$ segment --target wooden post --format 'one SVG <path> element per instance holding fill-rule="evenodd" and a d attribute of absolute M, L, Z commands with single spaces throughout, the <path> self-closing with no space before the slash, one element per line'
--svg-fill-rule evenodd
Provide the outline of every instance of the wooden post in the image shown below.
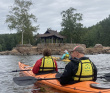
<path fill-rule="evenodd" d="M 41 38 L 39 39 L 40 41 L 40 45 L 41 43 Z"/>
<path fill-rule="evenodd" d="M 62 44 L 63 42 L 63 37 L 62 39 Z"/>
<path fill-rule="evenodd" d="M 42 38 L 40 38 L 40 43 L 42 43 Z"/>
<path fill-rule="evenodd" d="M 44 38 L 44 43 L 46 43 L 46 38 Z"/>
<path fill-rule="evenodd" d="M 55 39 L 55 44 L 56 42 L 56 37 Z"/>
<path fill-rule="evenodd" d="M 56 39 L 56 44 L 57 42 L 57 37 Z"/>
<path fill-rule="evenodd" d="M 52 38 L 52 44 L 53 42 L 53 36 Z"/>
<path fill-rule="evenodd" d="M 51 40 L 51 39 L 50 37 L 49 40 L 49 44 Z"/>
<path fill-rule="evenodd" d="M 59 38 L 59 44 L 61 42 Z"/>

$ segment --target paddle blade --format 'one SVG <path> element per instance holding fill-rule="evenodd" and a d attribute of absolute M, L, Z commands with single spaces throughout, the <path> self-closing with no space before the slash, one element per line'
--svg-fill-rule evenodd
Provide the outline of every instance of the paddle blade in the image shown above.
<path fill-rule="evenodd" d="M 104 75 L 105 79 L 110 82 L 110 73 L 108 73 Z"/>
<path fill-rule="evenodd" d="M 28 76 L 24 76 L 26 77 L 14 77 L 13 80 L 17 85 L 22 86 L 34 84 L 37 80 L 36 78 Z"/>

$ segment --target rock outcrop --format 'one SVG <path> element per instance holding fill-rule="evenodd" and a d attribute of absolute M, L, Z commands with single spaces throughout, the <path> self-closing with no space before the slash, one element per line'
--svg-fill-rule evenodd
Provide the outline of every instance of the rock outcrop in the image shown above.
<path fill-rule="evenodd" d="M 93 47 L 96 48 L 103 48 L 102 44 L 97 44 Z"/>
<path fill-rule="evenodd" d="M 11 50 L 13 51 L 6 51 L 0 52 L 1 55 L 37 55 L 38 54 L 37 47 L 35 47 L 31 45 L 27 44 L 29 45 L 18 45 Z"/>
<path fill-rule="evenodd" d="M 96 47 L 90 48 L 86 48 L 86 54 L 110 54 L 110 47 L 106 47 L 102 46 L 104 47 Z"/>
<path fill-rule="evenodd" d="M 93 48 L 86 48 L 86 45 L 84 44 L 67 44 L 69 43 L 63 44 L 59 43 L 55 44 L 54 43 L 52 44 L 38 44 L 37 46 L 33 46 L 28 44 L 29 45 L 17 45 L 16 47 L 11 50 L 13 51 L 6 51 L 0 52 L 0 55 L 37 55 L 42 54 L 44 48 L 46 48 L 46 47 L 51 49 L 52 50 L 52 54 L 57 55 L 62 55 L 64 52 L 64 50 L 68 50 L 68 52 L 70 52 L 74 49 L 72 48 L 78 45 L 84 47 L 86 50 L 86 54 L 106 54 L 104 53 L 109 54 L 110 52 L 110 47 L 105 47 L 100 44 L 96 44 Z"/>

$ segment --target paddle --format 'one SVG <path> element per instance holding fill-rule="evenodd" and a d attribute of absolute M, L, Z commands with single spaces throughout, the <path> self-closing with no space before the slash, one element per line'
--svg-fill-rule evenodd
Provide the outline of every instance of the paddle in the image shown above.
<path fill-rule="evenodd" d="M 17 72 L 26 71 L 31 71 L 31 69 L 27 69 L 29 70 L 15 70 L 8 72 L 9 71 L 1 72 L 0 73 L 0 74 L 7 73 Z"/>
<path fill-rule="evenodd" d="M 33 84 L 38 81 L 41 80 L 46 80 L 59 79 L 61 77 L 57 78 L 38 78 L 38 79 L 34 77 L 28 76 L 24 76 L 26 77 L 14 77 L 13 80 L 17 85 L 22 86 Z"/>
<path fill-rule="evenodd" d="M 105 74 L 104 76 L 96 77 L 98 78 L 102 78 L 100 79 L 104 78 L 108 81 L 110 82 L 110 73 Z"/>
<path fill-rule="evenodd" d="M 40 80 L 48 80 L 59 79 L 61 77 L 53 78 L 37 78 L 29 76 L 24 76 L 26 77 L 14 77 L 13 79 L 16 84 L 22 86 L 29 85 L 34 83 Z M 104 74 L 106 75 L 102 76 L 96 78 L 102 78 L 100 79 L 104 78 L 108 81 L 110 81 L 110 73 L 107 73 L 109 74 Z"/>
<path fill-rule="evenodd" d="M 0 73 L 0 74 L 7 73 L 17 72 L 26 71 L 31 71 L 31 69 L 26 69 L 28 70 L 15 70 L 8 72 L 9 71 L 1 72 Z M 57 68 L 60 69 L 65 69 L 63 68 Z"/>

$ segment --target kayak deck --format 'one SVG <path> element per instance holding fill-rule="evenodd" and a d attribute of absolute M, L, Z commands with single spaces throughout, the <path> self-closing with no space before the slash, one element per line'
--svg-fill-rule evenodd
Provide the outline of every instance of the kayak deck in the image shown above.
<path fill-rule="evenodd" d="M 70 62 L 70 60 L 68 59 L 63 59 L 62 61 L 66 62 Z"/>
<path fill-rule="evenodd" d="M 62 59 L 59 57 L 54 57 L 52 56 L 53 59 L 57 61 L 69 62 L 71 61 L 67 58 L 68 59 Z"/>
<path fill-rule="evenodd" d="M 110 89 L 98 89 L 90 87 L 90 84 L 98 84 L 98 83 L 91 81 L 86 81 L 73 84 L 69 84 L 69 85 L 62 86 L 57 79 L 53 79 L 55 80 L 46 80 L 36 81 L 41 83 L 44 84 L 45 84 L 52 87 L 57 89 L 63 91 L 70 93 L 110 93 Z M 35 75 L 32 71 L 23 71 L 22 73 L 26 75 L 27 76 L 31 76 L 37 78 L 55 78 L 56 73 L 52 73 L 39 75 Z M 20 62 L 19 63 L 19 68 L 22 70 L 26 70 L 31 69 L 33 68 Z"/>

